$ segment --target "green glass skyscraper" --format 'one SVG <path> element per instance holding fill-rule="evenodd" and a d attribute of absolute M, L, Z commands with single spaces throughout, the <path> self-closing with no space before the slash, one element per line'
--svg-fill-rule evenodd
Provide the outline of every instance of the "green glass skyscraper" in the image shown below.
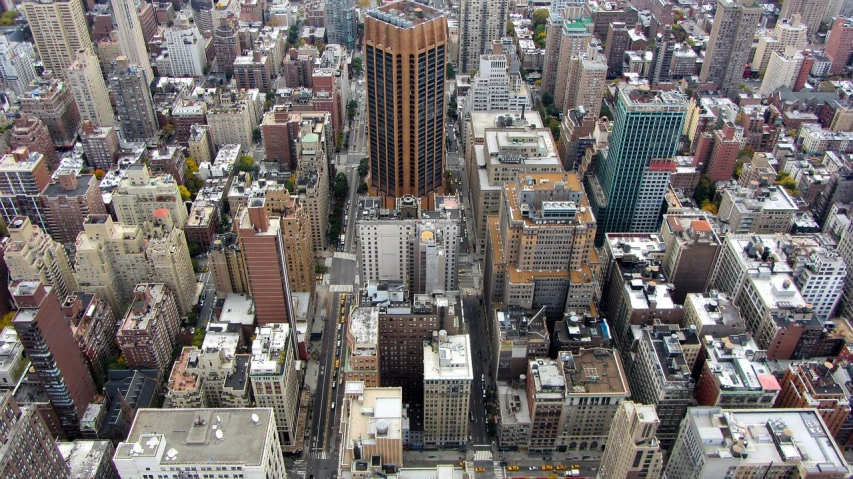
<path fill-rule="evenodd" d="M 661 208 L 671 172 L 675 170 L 674 157 L 688 106 L 686 98 L 677 91 L 667 92 L 629 85 L 617 89 L 616 97 L 611 107 L 614 119 L 609 149 L 604 151 L 596 176 L 587 177 L 588 196 L 598 221 L 596 244 L 601 244 L 606 233 L 619 232 L 655 232 L 659 225 Z"/>

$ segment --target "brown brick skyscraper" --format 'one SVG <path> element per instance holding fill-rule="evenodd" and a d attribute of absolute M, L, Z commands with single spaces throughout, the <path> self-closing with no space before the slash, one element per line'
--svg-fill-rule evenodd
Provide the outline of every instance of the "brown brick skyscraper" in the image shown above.
<path fill-rule="evenodd" d="M 365 21 L 365 77 L 367 85 L 367 119 L 368 153 L 370 160 L 370 179 L 368 184 L 372 194 L 380 194 L 386 207 L 393 207 L 394 199 L 409 194 L 430 201 L 430 193 L 443 191 L 446 114 L 445 83 L 445 65 L 447 61 L 447 20 L 442 12 L 421 4 L 405 0 L 380 7 L 367 13 Z M 428 209 L 433 205 L 421 203 Z"/>

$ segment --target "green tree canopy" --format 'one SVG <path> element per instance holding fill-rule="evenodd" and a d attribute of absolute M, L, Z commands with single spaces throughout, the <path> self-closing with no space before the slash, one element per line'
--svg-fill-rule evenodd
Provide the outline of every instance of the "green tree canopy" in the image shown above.
<path fill-rule="evenodd" d="M 549 10 L 545 8 L 535 10 L 531 17 L 534 27 L 540 25 L 544 26 L 549 18 Z"/>
<path fill-rule="evenodd" d="M 241 156 L 237 162 L 236 161 L 235 167 L 237 171 L 250 172 L 255 171 L 255 164 L 254 159 L 250 156 Z"/>
<path fill-rule="evenodd" d="M 333 189 L 334 193 L 334 197 L 339 200 L 342 200 L 346 198 L 348 191 L 348 181 L 346 175 L 343 173 L 338 173 L 335 178 L 334 186 Z"/>

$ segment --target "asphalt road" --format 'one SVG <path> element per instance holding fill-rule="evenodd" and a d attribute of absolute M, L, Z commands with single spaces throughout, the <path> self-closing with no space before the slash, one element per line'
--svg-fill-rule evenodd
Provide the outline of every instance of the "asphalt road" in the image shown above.
<path fill-rule="evenodd" d="M 493 373 L 490 369 L 488 362 L 488 351 L 489 345 L 488 341 L 480 341 L 475 339 L 487 337 L 484 321 L 479 303 L 479 295 L 472 294 L 472 296 L 462 295 L 464 321 L 468 328 L 468 334 L 475 340 L 471 340 L 474 380 L 472 386 L 469 420 L 470 424 L 469 431 L 471 438 L 471 444 L 475 447 L 479 445 L 491 445 L 491 438 L 488 432 L 488 425 L 487 405 L 491 403 L 494 396 L 494 384 Z"/>

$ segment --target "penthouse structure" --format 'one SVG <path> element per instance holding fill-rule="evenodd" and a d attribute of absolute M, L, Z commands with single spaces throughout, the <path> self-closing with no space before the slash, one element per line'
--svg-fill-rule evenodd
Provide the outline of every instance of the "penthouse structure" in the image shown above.
<path fill-rule="evenodd" d="M 156 210 L 167 209 L 173 225 L 178 228 L 183 228 L 189 215 L 179 193 L 178 185 L 172 175 L 164 174 L 152 177 L 147 166 L 143 165 L 133 165 L 127 169 L 117 188 L 112 193 L 112 201 L 118 222 L 128 225 L 140 225 L 152 219 Z"/>
<path fill-rule="evenodd" d="M 168 390 L 166 396 L 169 406 L 177 408 L 206 407 L 221 407 L 236 408 L 249 406 L 251 397 L 248 376 L 250 354 L 237 354 L 237 349 L 240 342 L 240 333 L 208 331 L 201 348 L 189 347 L 183 348 L 179 357 L 172 368 L 168 383 Z"/>

